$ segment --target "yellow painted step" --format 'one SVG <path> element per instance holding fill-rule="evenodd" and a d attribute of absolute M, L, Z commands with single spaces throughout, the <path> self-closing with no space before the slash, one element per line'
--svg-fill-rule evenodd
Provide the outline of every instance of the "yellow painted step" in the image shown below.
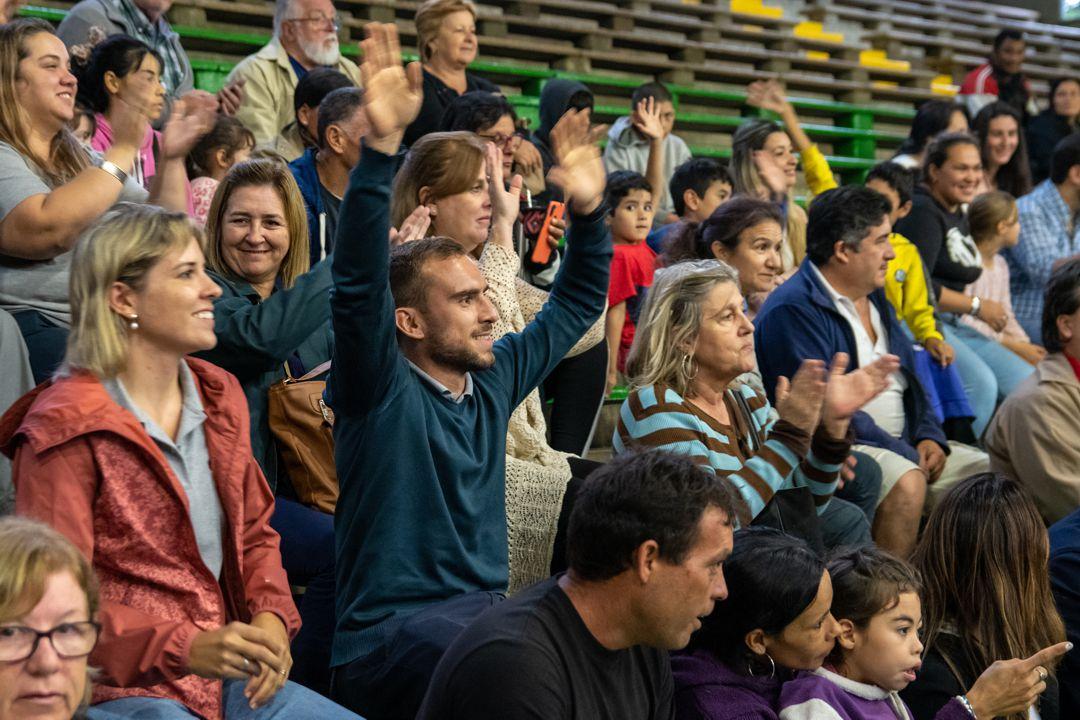
<path fill-rule="evenodd" d="M 895 70 L 903 72 L 908 72 L 911 64 L 907 61 L 890 59 L 886 56 L 886 52 L 882 50 L 867 49 L 860 52 L 859 59 L 860 64 L 868 67 L 872 67 Z"/>
<path fill-rule="evenodd" d="M 820 61 L 828 61 L 831 57 L 828 52 L 815 50 L 808 50 L 803 53 L 808 59 Z"/>
<path fill-rule="evenodd" d="M 931 89 L 932 93 L 953 97 L 959 92 L 959 86 L 953 83 L 952 75 L 943 74 L 935 77 L 931 82 Z"/>
<path fill-rule="evenodd" d="M 730 12 L 778 19 L 783 17 L 783 8 L 777 7 L 765 6 L 761 0 L 730 0 Z"/>
<path fill-rule="evenodd" d="M 811 21 L 804 21 L 797 24 L 793 29 L 793 34 L 797 37 L 828 42 L 841 43 L 845 42 L 843 33 L 829 32 L 825 31 L 822 23 Z"/>

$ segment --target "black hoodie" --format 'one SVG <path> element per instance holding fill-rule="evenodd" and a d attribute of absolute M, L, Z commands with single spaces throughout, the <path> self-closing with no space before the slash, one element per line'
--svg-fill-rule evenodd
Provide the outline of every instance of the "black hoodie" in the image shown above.
<path fill-rule="evenodd" d="M 542 156 L 545 175 L 554 164 L 554 156 L 550 146 L 550 132 L 562 116 L 568 111 L 570 99 L 579 92 L 593 93 L 584 84 L 576 81 L 555 79 L 547 81 L 541 93 L 539 113 L 540 121 L 539 127 L 533 134 L 533 141 Z"/>
<path fill-rule="evenodd" d="M 936 201 L 923 184 L 915 189 L 911 212 L 898 222 L 894 230 L 916 245 L 926 267 L 930 269 L 932 286 L 936 297 L 940 297 L 942 286 L 962 293 L 967 285 L 978 279 L 982 271 L 982 260 L 971 236 L 967 218 L 963 208 L 951 213 Z"/>

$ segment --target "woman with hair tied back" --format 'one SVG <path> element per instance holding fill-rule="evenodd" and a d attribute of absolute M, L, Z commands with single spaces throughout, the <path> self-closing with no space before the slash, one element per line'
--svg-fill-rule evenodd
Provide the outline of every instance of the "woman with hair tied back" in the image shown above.
<path fill-rule="evenodd" d="M 841 628 L 830 612 L 833 596 L 832 583 L 824 561 L 801 540 L 770 528 L 752 527 L 736 531 L 733 551 L 723 567 L 728 594 L 702 622 L 701 630 L 693 634 L 686 650 L 672 655 L 677 720 L 776 720 L 781 685 L 798 671 L 818 669 L 832 650 Z"/>
<path fill-rule="evenodd" d="M 970 477 L 943 494 L 933 510 L 911 560 L 922 576 L 923 641 L 926 648 L 918 678 L 900 693 L 917 720 L 929 720 L 954 697 L 966 693 L 976 718 L 1006 717 L 1010 720 L 1059 719 L 1058 685 L 1053 672 L 1058 659 L 1073 646 L 1065 641 L 1065 630 L 1051 594 L 1048 566 L 1049 546 L 1047 530 L 1030 496 L 1019 484 L 998 474 L 984 473 Z M 994 675 L 998 682 L 985 684 L 980 694 L 975 688 Z M 1033 702 L 1038 714 L 1028 714 Z"/>
<path fill-rule="evenodd" d="M 661 449 L 691 456 L 731 482 L 744 502 L 739 522 L 744 526 L 762 511 L 777 491 L 794 487 L 810 488 L 828 546 L 869 541 L 869 524 L 862 509 L 833 498 L 840 470 L 850 451 L 849 418 L 886 387 L 888 375 L 895 370 L 897 359 L 889 355 L 846 375 L 847 355 L 838 355 L 828 370 L 822 361 L 805 361 L 792 379 L 778 382 L 776 414 L 764 394 L 735 380 L 756 368 L 752 324 L 744 313 L 737 272 L 720 260 L 695 260 L 656 270 L 627 362 L 627 373 L 633 390 L 623 403 L 612 443 L 617 454 L 638 448 Z"/>
<path fill-rule="evenodd" d="M 89 700 L 91 671 L 87 659 L 97 643 L 100 627 L 96 622 L 99 604 L 98 585 L 89 561 L 66 538 L 47 526 L 25 518 L 0 517 L 0 720 L 69 720 L 82 714 Z"/>
<path fill-rule="evenodd" d="M 969 115 L 964 107 L 951 100 L 928 100 L 920 105 L 915 114 L 908 137 L 902 143 L 892 161 L 908 169 L 921 173 L 923 167 L 925 151 L 931 142 L 939 135 L 946 133 L 960 133 L 969 131 Z"/>
<path fill-rule="evenodd" d="M 200 231 L 185 215 L 150 206 L 122 204 L 93 225 L 78 241 L 72 262 L 71 287 L 73 322 L 64 364 L 57 377 L 20 399 L 0 421 L 0 448 L 14 459 L 17 513 L 48 521 L 91 559 L 101 581 L 103 633 L 90 663 L 101 669 L 90 717 L 127 717 L 320 718 L 355 717 L 287 679 L 292 663 L 288 642 L 300 624 L 282 566 L 277 534 L 268 526 L 274 500 L 251 453 L 247 414 L 239 382 L 226 371 L 187 355 L 215 346 L 213 301 L 222 291 L 205 273 Z"/>
<path fill-rule="evenodd" d="M 68 51 L 48 23 L 35 19 L 20 19 L 0 26 L 0 308 L 13 313 L 26 341 L 36 381 L 46 380 L 61 362 L 73 313 L 68 298 L 68 278 L 72 248 L 81 232 L 118 201 L 146 201 L 147 192 L 128 174 L 149 130 L 147 109 L 121 102 L 111 116 L 112 143 L 104 155 L 84 150 L 66 125 L 73 119 L 77 84 L 68 67 Z M 150 201 L 181 212 L 188 207 L 183 159 L 211 121 L 210 110 L 197 100 L 178 102 L 161 137 L 161 163 L 149 194 Z"/>

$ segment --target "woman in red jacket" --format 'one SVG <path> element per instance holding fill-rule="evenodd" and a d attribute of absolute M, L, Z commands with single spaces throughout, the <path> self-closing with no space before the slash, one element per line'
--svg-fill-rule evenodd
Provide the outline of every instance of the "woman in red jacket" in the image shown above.
<path fill-rule="evenodd" d="M 64 363 L 57 376 L 17 402 L 0 422 L 0 447 L 13 458 L 17 512 L 43 520 L 64 534 L 91 559 L 101 582 L 101 638 L 89 662 L 100 670 L 89 717 L 301 718 L 356 717 L 287 679 L 292 664 L 288 641 L 301 624 L 281 564 L 278 535 L 269 526 L 274 500 L 251 452 L 247 408 L 237 380 L 221 369 L 186 355 L 215 346 L 213 300 L 221 291 L 205 272 L 198 230 L 182 215 L 147 206 L 121 204 L 88 230 L 77 244 L 71 270 L 72 327 Z"/>

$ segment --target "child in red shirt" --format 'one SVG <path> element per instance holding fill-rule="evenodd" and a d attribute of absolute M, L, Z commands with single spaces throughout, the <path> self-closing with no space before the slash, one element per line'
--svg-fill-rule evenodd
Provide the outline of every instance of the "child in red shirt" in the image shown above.
<path fill-rule="evenodd" d="M 606 200 L 609 211 L 609 222 L 614 248 L 610 277 L 606 331 L 609 353 L 606 394 L 617 384 L 618 374 L 624 370 L 626 356 L 632 343 L 639 314 L 644 302 L 646 289 L 652 285 L 656 253 L 644 242 L 652 226 L 654 211 L 654 200 L 651 186 L 643 175 L 630 171 L 620 171 L 609 174 L 607 179 Z"/>

